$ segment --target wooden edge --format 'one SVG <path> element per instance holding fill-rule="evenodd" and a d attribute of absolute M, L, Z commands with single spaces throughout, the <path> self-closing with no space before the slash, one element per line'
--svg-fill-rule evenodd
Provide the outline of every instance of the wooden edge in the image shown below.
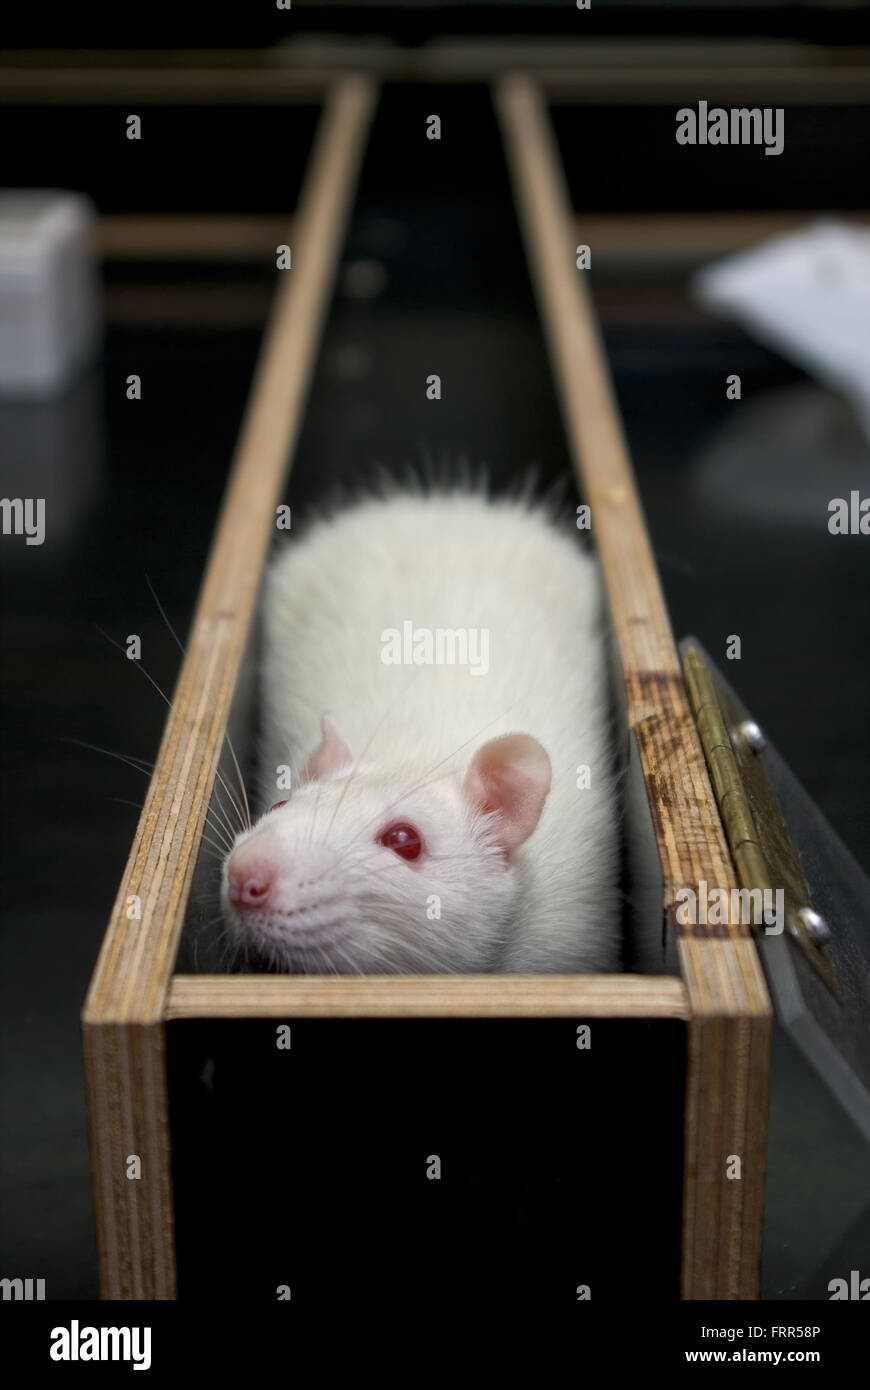
<path fill-rule="evenodd" d="M 132 70 L 176 68 L 234 68 L 259 69 L 271 51 L 263 48 L 224 49 L 203 47 L 147 48 L 102 47 L 98 49 L 80 48 L 45 48 L 0 49 L 0 67 L 8 61 L 21 69 L 65 69 L 86 70 L 108 66 Z"/>
<path fill-rule="evenodd" d="M 10 105 L 56 105 L 151 104 L 184 105 L 208 103 L 258 105 L 321 104 L 333 83 L 359 79 L 356 73 L 344 75 L 330 67 L 293 69 L 278 67 L 239 68 L 111 67 L 1 67 L 0 72 L 0 102 Z"/>
<path fill-rule="evenodd" d="M 363 78 L 350 77 L 338 83 L 321 121 L 303 190 L 293 246 L 293 268 L 281 276 L 248 403 L 226 495 L 175 694 L 130 857 L 85 1004 L 85 1021 L 147 1024 L 161 1018 L 203 824 L 262 568 L 299 423 L 374 96 L 373 87 Z M 132 895 L 141 901 L 141 921 L 128 921 L 127 904 Z"/>
<path fill-rule="evenodd" d="M 701 261 L 746 250 L 767 239 L 804 229 L 816 216 L 805 211 L 775 213 L 657 214 L 577 214 L 574 219 L 576 242 L 589 244 L 594 260 L 601 258 L 611 261 L 620 258 L 660 262 L 680 262 L 686 259 Z M 854 228 L 866 229 L 870 224 L 870 211 L 854 212 L 831 211 L 824 214 Z"/>
<path fill-rule="evenodd" d="M 853 64 L 751 64 L 728 67 L 715 64 L 681 65 L 653 69 L 643 65 L 573 71 L 555 67 L 536 69 L 535 77 L 554 105 L 633 106 L 637 105 L 664 106 L 696 105 L 701 93 L 710 106 L 733 104 L 770 106 L 867 105 L 870 95 L 870 66 Z"/>
<path fill-rule="evenodd" d="M 613 630 L 623 669 L 628 721 L 636 739 L 663 873 L 663 911 L 673 925 L 677 891 L 705 882 L 729 893 L 737 882 L 688 701 L 584 272 L 575 269 L 574 219 L 555 142 L 539 86 L 524 74 L 511 74 L 498 84 L 494 93 L 531 269 L 560 396 L 567 436 L 583 496 L 592 509 L 592 529 L 606 582 Z M 685 1298 L 756 1296 L 761 1246 L 766 1128 L 766 1089 L 771 1020 L 770 999 L 749 927 L 730 920 L 722 926 L 695 925 L 679 928 L 677 951 L 691 1014 L 686 1101 L 683 1284 Z M 741 1158 L 742 1178 L 729 1182 L 725 1169 L 729 1154 Z"/>
<path fill-rule="evenodd" d="M 95 250 L 102 259 L 114 261 L 219 261 L 269 258 L 274 265 L 277 245 L 295 236 L 294 224 L 284 217 L 248 215 L 184 214 L 102 214 L 97 218 L 95 228 Z"/>
<path fill-rule="evenodd" d="M 585 276 L 574 265 L 574 220 L 567 201 L 563 175 L 540 93 L 530 79 L 517 74 L 500 83 L 496 95 L 519 212 L 562 407 L 568 442 L 582 494 L 591 509 L 592 531 L 604 575 L 612 625 L 625 685 L 627 719 L 637 743 L 663 874 L 663 911 L 674 913 L 677 890 L 703 881 L 729 890 L 737 882 L 694 723 Z M 695 998 L 688 982 L 693 1010 L 740 1015 L 770 1007 L 760 972 L 727 974 L 709 982 L 707 996 Z M 756 955 L 748 926 L 733 921 L 721 926 L 683 926 L 686 936 L 722 936 Z"/>
<path fill-rule="evenodd" d="M 375 95 L 373 84 L 354 75 L 337 83 L 322 116 L 303 188 L 293 245 L 293 269 L 281 278 L 252 387 L 225 501 L 174 697 L 132 849 L 82 1012 L 84 1054 L 102 1294 L 109 1298 L 173 1298 L 176 1293 L 164 1015 L 166 996 L 201 834 L 266 550 L 297 430 Z M 127 1175 L 131 1156 L 140 1158 L 141 1175 Z M 139 902 L 141 917 L 127 919 L 131 897 Z"/>
<path fill-rule="evenodd" d="M 814 218 L 804 210 L 772 213 L 576 214 L 574 223 L 577 240 L 588 243 L 597 257 L 676 262 L 688 258 L 699 261 L 747 249 L 768 238 L 800 230 Z M 287 220 L 276 216 L 197 214 L 103 214 L 96 220 L 95 250 L 106 261 L 219 261 L 273 258 L 276 246 L 288 236 Z M 839 211 L 833 208 L 824 214 L 857 229 L 870 228 L 870 211 Z"/>
<path fill-rule="evenodd" d="M 711 73 L 732 84 L 757 72 L 763 83 L 770 72 L 794 74 L 796 79 L 808 72 L 835 82 L 839 74 L 868 68 L 870 50 L 863 46 L 833 47 L 785 39 L 773 39 L 591 38 L 578 29 L 575 37 L 493 36 L 436 39 L 414 47 L 385 40 L 366 41 L 364 53 L 366 72 L 382 81 L 488 82 L 517 67 L 540 73 L 547 81 L 572 83 L 577 88 L 587 75 L 610 89 L 621 77 L 633 91 L 643 90 L 643 78 L 663 72 L 675 83 L 699 82 Z M 244 50 L 189 49 L 27 50 L 0 50 L 0 66 L 48 73 L 60 69 L 87 70 L 106 67 L 134 75 L 147 69 L 206 70 L 239 69 L 253 74 L 278 68 L 303 75 L 306 70 L 328 68 L 331 72 L 361 69 L 360 40 L 328 34 L 322 38 L 295 35 L 266 47 Z"/>
<path fill-rule="evenodd" d="M 689 1019 L 685 985 L 676 977 L 627 975 L 569 976 L 372 976 L 368 977 L 314 976 L 235 976 L 175 975 L 171 981 L 166 1019 L 286 1017 L 620 1017 Z"/>
<path fill-rule="evenodd" d="M 260 331 L 268 315 L 272 297 L 270 286 L 249 280 L 234 284 L 216 275 L 214 279 L 183 286 L 171 280 L 164 282 L 149 278 L 147 284 L 117 283 L 104 286 L 102 296 L 103 316 L 107 324 L 138 328 L 145 326 L 181 330 L 214 328 L 219 331 L 238 327 Z"/>
<path fill-rule="evenodd" d="M 165 1071 L 165 1031 L 162 1023 L 146 1027 L 87 1024 L 83 1027 L 83 1046 L 88 1096 L 89 1135 L 101 1297 L 107 1299 L 173 1300 L 177 1295 L 174 1243 L 174 1217 L 169 1148 L 169 1124 Z M 130 1167 L 137 1159 L 140 1166 L 138 1176 Z"/>

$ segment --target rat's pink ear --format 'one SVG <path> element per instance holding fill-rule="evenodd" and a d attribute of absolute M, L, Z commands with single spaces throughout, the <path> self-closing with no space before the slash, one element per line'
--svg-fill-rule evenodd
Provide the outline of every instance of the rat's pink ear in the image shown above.
<path fill-rule="evenodd" d="M 308 782 L 316 780 L 353 762 L 353 757 L 347 744 L 338 729 L 335 719 L 329 713 L 322 716 L 322 741 L 310 756 L 301 770 L 299 777 L 300 782 Z"/>
<path fill-rule="evenodd" d="M 511 734 L 487 742 L 476 752 L 467 772 L 464 787 L 469 800 L 482 812 L 498 814 L 498 839 L 503 848 L 508 852 L 518 847 L 531 835 L 537 824 L 551 785 L 551 769 L 550 760 L 544 748 L 537 740 L 526 734 Z"/>

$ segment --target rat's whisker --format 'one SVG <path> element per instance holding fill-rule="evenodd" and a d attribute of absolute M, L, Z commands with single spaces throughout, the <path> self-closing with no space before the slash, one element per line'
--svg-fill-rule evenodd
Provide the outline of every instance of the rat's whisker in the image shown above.
<path fill-rule="evenodd" d="M 187 655 L 185 647 L 174 628 L 157 594 L 154 586 L 147 573 L 145 573 L 145 579 L 160 614 L 183 657 Z M 234 762 L 247 815 L 247 819 L 243 821 L 245 828 L 250 828 L 251 822 L 250 808 L 244 782 L 230 735 L 226 731 L 225 738 Z"/>
<path fill-rule="evenodd" d="M 79 739 L 59 737 L 59 741 L 69 743 L 91 751 L 97 752 L 113 758 L 126 764 L 142 774 L 150 776 L 153 771 L 154 764 L 131 755 L 124 755 L 100 746 Z"/>
<path fill-rule="evenodd" d="M 216 781 L 213 785 L 212 811 L 218 812 L 232 839 L 246 827 L 240 822 L 238 826 L 234 826 L 231 811 L 226 806 L 220 794 L 219 786 Z M 234 807 L 234 809 L 238 815 L 238 808 Z"/>
<path fill-rule="evenodd" d="M 173 707 L 171 701 L 158 683 L 150 674 L 139 658 L 133 664 L 138 668 L 171 711 Z M 102 629 L 98 624 L 94 624 L 98 632 L 114 647 L 126 657 L 126 649 Z M 233 798 L 230 790 L 218 767 L 216 771 L 216 776 L 229 795 L 232 802 Z M 240 820 L 242 819 L 240 810 Z"/>

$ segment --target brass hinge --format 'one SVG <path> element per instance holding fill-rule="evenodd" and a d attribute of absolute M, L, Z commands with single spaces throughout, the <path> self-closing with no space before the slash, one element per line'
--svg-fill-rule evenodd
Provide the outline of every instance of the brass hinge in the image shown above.
<path fill-rule="evenodd" d="M 717 803 L 741 886 L 748 891 L 759 889 L 770 894 L 782 889 L 784 927 L 793 943 L 838 1000 L 842 1000 L 834 968 L 824 945 L 831 933 L 812 905 L 810 893 L 773 787 L 760 754 L 765 742 L 759 728 L 732 704 L 727 691 L 716 683 L 699 649 L 689 645 L 683 656 L 684 677 Z M 752 925 L 770 931 L 770 925 L 759 918 Z"/>

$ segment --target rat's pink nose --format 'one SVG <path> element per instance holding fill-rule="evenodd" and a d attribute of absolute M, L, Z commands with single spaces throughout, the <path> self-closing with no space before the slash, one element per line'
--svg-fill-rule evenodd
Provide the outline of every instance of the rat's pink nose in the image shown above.
<path fill-rule="evenodd" d="M 231 902 L 237 906 L 254 907 L 263 906 L 268 900 L 272 887 L 272 883 L 268 874 L 262 867 L 252 873 L 246 865 L 236 868 L 231 866 L 228 870 L 228 895 Z"/>

